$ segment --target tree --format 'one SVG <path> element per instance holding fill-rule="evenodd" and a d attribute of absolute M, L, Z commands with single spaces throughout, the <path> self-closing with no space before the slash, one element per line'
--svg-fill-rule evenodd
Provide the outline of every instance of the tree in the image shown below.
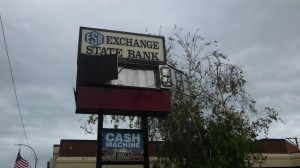
<path fill-rule="evenodd" d="M 263 132 L 266 136 L 271 122 L 279 120 L 277 112 L 273 109 L 268 107 L 262 112 L 258 111 L 255 107 L 255 102 L 245 90 L 246 81 L 243 75 L 242 69 L 237 65 L 231 64 L 227 57 L 216 49 L 217 41 L 204 42 L 204 39 L 198 35 L 198 30 L 194 33 L 183 34 L 183 29 L 175 26 L 173 30 L 173 35 L 168 37 L 168 57 L 169 63 L 187 73 L 193 86 L 191 96 L 187 96 L 175 92 L 173 100 L 173 112 L 168 118 L 158 121 L 156 126 L 165 142 L 161 157 L 165 159 L 167 167 L 250 167 L 256 163 L 260 163 L 265 159 L 260 153 L 253 153 L 257 139 L 258 133 Z"/>
<path fill-rule="evenodd" d="M 267 107 L 262 111 L 258 111 L 255 106 L 256 103 L 246 91 L 245 86 L 246 82 L 241 67 L 237 65 L 231 64 L 227 56 L 215 49 L 218 42 L 216 41 L 205 42 L 203 38 L 198 35 L 198 30 L 194 33 L 188 33 L 184 34 L 183 29 L 175 26 L 172 33 L 167 39 L 167 53 L 168 63 L 186 73 L 191 84 L 191 95 L 188 96 L 174 91 L 172 99 L 173 105 L 173 112 L 166 118 L 161 119 L 153 118 L 149 118 L 149 135 L 150 139 L 155 140 L 159 139 L 164 141 L 159 156 L 158 162 L 167 167 L 188 167 L 192 168 L 199 167 L 250 167 L 254 164 L 261 164 L 265 158 L 259 153 L 252 152 L 257 142 L 257 136 L 261 132 L 267 135 L 269 129 L 269 125 L 274 121 L 280 120 L 277 113 L 274 109 Z M 131 118 L 130 121 L 131 126 L 138 126 L 139 120 Z M 114 115 L 113 120 L 117 126 L 120 120 L 125 119 Z"/>

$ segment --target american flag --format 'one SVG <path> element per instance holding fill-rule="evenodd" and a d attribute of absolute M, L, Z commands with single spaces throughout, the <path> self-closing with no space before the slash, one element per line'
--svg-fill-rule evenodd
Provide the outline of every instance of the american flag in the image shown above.
<path fill-rule="evenodd" d="M 19 150 L 15 163 L 14 168 L 28 168 L 29 162 L 22 158 L 20 154 L 20 150 Z"/>

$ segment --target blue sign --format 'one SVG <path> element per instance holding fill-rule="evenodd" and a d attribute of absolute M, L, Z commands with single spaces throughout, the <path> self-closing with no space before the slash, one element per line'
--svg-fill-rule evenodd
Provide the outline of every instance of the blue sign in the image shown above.
<path fill-rule="evenodd" d="M 103 129 L 102 134 L 102 150 L 103 154 L 102 159 L 104 161 L 142 161 L 143 159 L 144 143 L 144 135 L 142 131 L 141 130 L 109 129 Z"/>

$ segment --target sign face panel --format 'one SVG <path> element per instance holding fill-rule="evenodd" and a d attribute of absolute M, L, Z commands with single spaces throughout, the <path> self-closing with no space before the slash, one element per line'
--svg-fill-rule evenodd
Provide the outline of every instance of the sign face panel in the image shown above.
<path fill-rule="evenodd" d="M 140 34 L 124 32 L 108 30 L 80 27 L 79 43 L 79 47 L 78 56 L 82 56 L 97 55 L 99 56 L 104 55 L 108 55 L 117 54 L 119 62 L 129 63 L 133 62 L 135 63 L 152 64 L 166 63 L 164 37 L 151 35 Z"/>
<path fill-rule="evenodd" d="M 134 130 L 114 129 L 103 129 L 102 134 L 102 161 L 143 161 L 144 159 L 143 155 L 144 147 L 144 135 L 142 130 Z"/>
<path fill-rule="evenodd" d="M 170 89 L 172 89 L 183 93 L 187 95 L 190 95 L 190 86 L 187 75 L 180 71 L 170 66 L 166 65 L 159 65 L 160 76 L 161 84 L 161 88 Z"/>
<path fill-rule="evenodd" d="M 155 71 L 150 69 L 134 69 L 124 68 L 119 67 L 118 70 L 118 79 L 112 80 L 111 79 L 108 83 L 107 81 L 106 84 L 118 86 L 128 86 L 132 87 L 151 88 L 158 88 L 160 87 L 156 84 L 158 83 L 155 75 Z"/>

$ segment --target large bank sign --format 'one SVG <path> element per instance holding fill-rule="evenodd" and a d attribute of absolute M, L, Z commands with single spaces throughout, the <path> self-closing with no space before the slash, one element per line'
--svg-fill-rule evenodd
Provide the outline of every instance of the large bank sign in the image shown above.
<path fill-rule="evenodd" d="M 102 154 L 103 152 L 102 160 L 105 161 L 143 161 L 144 157 L 143 158 L 144 144 L 144 135 L 142 130 L 131 130 L 109 129 L 103 129 L 102 136 Z"/>
<path fill-rule="evenodd" d="M 165 63 L 166 61 L 164 39 L 164 37 L 158 36 L 141 34 L 107 30 L 82 27 L 80 28 L 79 43 L 79 56 L 87 56 L 91 55 L 96 56 L 107 55 L 111 55 L 116 54 L 120 62 L 139 62 L 148 64 L 159 63 Z"/>

